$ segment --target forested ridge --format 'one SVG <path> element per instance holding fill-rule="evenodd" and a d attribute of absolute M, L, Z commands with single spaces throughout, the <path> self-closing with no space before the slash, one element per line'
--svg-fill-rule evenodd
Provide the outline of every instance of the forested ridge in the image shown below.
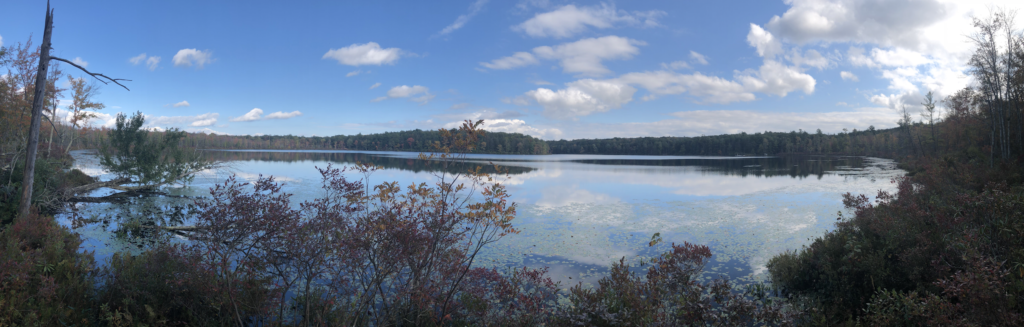
<path fill-rule="evenodd" d="M 417 129 L 409 131 L 387 132 L 375 134 L 339 135 L 322 137 L 318 136 L 309 137 L 290 135 L 228 135 L 197 133 L 190 133 L 182 142 L 186 145 L 209 149 L 257 149 L 280 150 L 340 150 L 428 152 L 431 147 L 441 141 L 441 133 L 436 130 L 423 130 Z M 474 152 L 481 153 L 506 154 L 549 154 L 548 146 L 545 141 L 524 134 L 499 132 L 488 132 L 480 137 L 480 143 Z M 98 129 L 89 129 L 80 148 L 95 148 L 101 146 L 108 130 L 100 128 Z"/>
<path fill-rule="evenodd" d="M 624 155 L 693 155 L 726 156 L 740 155 L 815 154 L 866 155 L 892 157 L 904 150 L 913 152 L 922 143 L 931 147 L 933 142 L 927 125 L 917 121 L 907 127 L 913 137 L 913 143 L 901 128 L 856 130 L 834 134 L 823 133 L 819 130 L 813 133 L 807 131 L 743 133 L 692 137 L 677 137 L 673 136 L 545 141 L 528 135 L 502 132 L 486 132 L 474 152 L 494 154 L 589 154 Z M 291 135 L 264 135 L 260 136 L 190 133 L 182 142 L 192 146 L 209 149 L 325 150 L 400 151 L 420 152 L 429 151 L 431 144 L 439 140 L 439 131 L 414 130 L 371 134 L 302 137 Z M 78 148 L 96 148 L 104 141 L 107 129 L 87 129 Z M 944 148 L 952 144 L 934 144 Z M 940 122 L 939 125 L 949 125 L 953 122 Z"/>

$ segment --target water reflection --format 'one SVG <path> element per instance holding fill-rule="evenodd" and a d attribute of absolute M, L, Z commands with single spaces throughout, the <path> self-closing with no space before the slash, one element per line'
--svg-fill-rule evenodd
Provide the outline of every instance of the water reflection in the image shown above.
<path fill-rule="evenodd" d="M 516 155 L 468 155 L 470 165 L 498 164 L 509 174 L 502 179 L 519 208 L 514 225 L 522 233 L 508 236 L 486 250 L 480 263 L 497 266 L 550 266 L 554 277 L 571 286 L 578 281 L 594 281 L 613 263 L 624 257 L 631 263 L 667 250 L 670 243 L 684 241 L 711 246 L 716 257 L 707 270 L 749 280 L 758 277 L 769 257 L 786 250 L 799 248 L 832 227 L 837 211 L 843 210 L 840 194 L 851 192 L 874 196 L 879 189 L 892 190 L 890 179 L 904 174 L 890 160 L 856 157 L 798 156 L 772 157 L 697 157 L 565 155 L 532 156 Z M 394 181 L 402 185 L 434 181 L 434 174 L 442 170 L 440 163 L 420 160 L 415 153 L 331 151 L 208 151 L 209 158 L 229 163 L 226 169 L 206 172 L 190 186 L 166 189 L 170 195 L 206 196 L 209 188 L 234 173 L 240 180 L 253 181 L 260 174 L 274 176 L 292 196 L 293 205 L 320 196 L 320 177 L 314 166 L 324 167 L 329 163 L 341 166 L 362 162 L 385 167 L 371 176 L 370 185 Z M 121 206 L 109 204 L 82 204 L 79 211 L 107 224 L 82 229 L 98 254 L 113 252 L 117 246 L 148 235 L 143 232 L 118 227 L 117 223 L 174 225 L 187 220 L 174 212 L 188 213 L 181 199 L 143 198 Z M 661 233 L 666 244 L 652 248 L 646 246 L 652 233 Z M 95 171 L 87 154 L 78 153 L 76 165 Z"/>
<path fill-rule="evenodd" d="M 338 165 L 354 165 L 358 163 L 368 163 L 388 169 L 399 169 L 416 173 L 425 172 L 440 172 L 445 168 L 440 162 L 429 160 L 420 160 L 417 153 L 373 152 L 335 151 L 330 152 L 314 151 L 287 151 L 229 150 L 209 150 L 205 152 L 207 158 L 215 161 L 226 162 L 255 161 L 283 162 L 288 163 L 319 162 L 329 162 Z M 521 174 L 534 170 L 534 168 L 510 166 L 502 173 L 515 174 Z M 481 166 L 481 171 L 490 174 L 495 172 L 494 167 L 483 162 L 473 162 Z M 463 172 L 467 169 L 468 165 L 455 165 L 448 168 L 448 173 Z"/>
<path fill-rule="evenodd" d="M 830 156 L 805 156 L 797 155 L 777 157 L 705 157 L 683 156 L 625 156 L 603 155 L 499 155 L 474 154 L 467 156 L 468 163 L 482 166 L 485 173 L 493 173 L 492 163 L 503 166 L 510 175 L 522 174 L 548 167 L 550 163 L 569 163 L 626 167 L 669 167 L 673 169 L 725 175 L 769 177 L 779 176 L 802 177 L 815 176 L 819 178 L 839 170 L 864 167 L 864 157 Z M 379 152 L 299 150 L 295 151 L 279 150 L 207 150 L 206 155 L 209 159 L 222 162 L 263 161 L 295 163 L 306 162 L 328 162 L 344 165 L 359 163 L 368 163 L 390 169 L 397 169 L 415 172 L 440 172 L 443 168 L 437 161 L 419 160 L 418 153 L 406 152 Z M 448 172 L 462 172 L 463 166 L 451 168 Z"/>
<path fill-rule="evenodd" d="M 646 159 L 627 158 L 623 159 L 585 159 L 571 161 L 587 164 L 625 166 L 687 167 L 692 167 L 697 171 L 725 175 L 767 177 L 782 176 L 801 177 L 815 176 L 819 178 L 842 169 L 864 167 L 864 157 L 856 157 L 802 156 L 795 155 L 779 157 L 732 157 L 661 159 L 657 157 Z"/>

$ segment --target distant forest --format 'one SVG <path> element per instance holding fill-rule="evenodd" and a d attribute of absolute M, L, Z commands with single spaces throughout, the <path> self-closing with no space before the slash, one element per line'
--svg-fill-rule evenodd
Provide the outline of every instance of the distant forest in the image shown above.
<path fill-rule="evenodd" d="M 763 132 L 691 137 L 647 137 L 545 141 L 531 136 L 516 133 L 490 132 L 485 134 L 476 153 L 501 154 L 601 154 L 628 155 L 730 155 L 822 154 L 867 155 L 890 157 L 897 153 L 914 153 L 938 147 L 949 149 L 953 144 L 935 144 L 929 123 L 917 122 L 890 129 L 876 129 L 872 126 L 866 130 L 827 134 L 820 131 Z M 306 137 L 290 135 L 244 136 L 190 133 L 184 142 L 201 148 L 214 149 L 330 150 L 397 151 L 426 152 L 431 150 L 430 145 L 440 140 L 439 131 L 416 130 L 374 134 L 340 135 L 325 137 Z M 104 129 L 87 129 L 82 137 L 81 148 L 96 148 L 107 135 Z M 953 120 L 934 124 L 954 124 Z"/>

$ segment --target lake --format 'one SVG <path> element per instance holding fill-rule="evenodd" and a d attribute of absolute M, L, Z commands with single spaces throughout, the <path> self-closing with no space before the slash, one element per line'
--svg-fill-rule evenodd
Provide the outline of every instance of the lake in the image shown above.
<path fill-rule="evenodd" d="M 710 245 L 714 254 L 706 275 L 726 275 L 741 282 L 763 279 L 767 261 L 773 256 L 787 250 L 799 249 L 833 227 L 840 211 L 850 216 L 843 208 L 841 194 L 848 192 L 874 197 L 879 190 L 894 191 L 892 179 L 903 175 L 892 160 L 874 158 L 813 156 L 744 157 L 566 155 L 468 155 L 468 160 L 486 166 L 493 162 L 508 174 L 502 179 L 519 208 L 513 224 L 522 233 L 508 236 L 489 247 L 478 262 L 485 266 L 549 266 L 552 277 L 570 286 L 579 281 L 593 283 L 620 257 L 634 263 L 670 249 L 669 244 L 685 242 Z M 432 181 L 441 168 L 437 163 L 417 159 L 417 153 L 337 151 L 207 151 L 207 157 L 226 163 L 223 167 L 199 174 L 191 185 L 166 188 L 170 195 L 191 197 L 208 195 L 209 188 L 234 173 L 239 180 L 254 181 L 260 174 L 274 176 L 292 196 L 293 205 L 320 195 L 320 176 L 315 167 L 352 165 L 360 161 L 385 167 L 370 176 L 370 185 L 396 180 L 402 185 Z M 117 251 L 137 251 L 152 242 L 182 242 L 184 237 L 154 232 L 127 231 L 118 224 L 159 216 L 157 224 L 179 224 L 188 222 L 187 198 L 143 197 L 116 204 L 78 204 L 75 210 L 90 223 L 76 229 L 86 240 L 84 249 L 94 251 L 100 261 Z M 76 167 L 93 176 L 107 176 L 89 151 L 75 151 Z M 659 233 L 665 242 L 652 248 L 647 245 L 654 233 Z M 91 195 L 100 196 L 113 192 L 102 188 Z M 63 224 L 70 224 L 67 213 L 60 217 Z M 358 179 L 362 175 L 351 173 L 349 179 Z"/>

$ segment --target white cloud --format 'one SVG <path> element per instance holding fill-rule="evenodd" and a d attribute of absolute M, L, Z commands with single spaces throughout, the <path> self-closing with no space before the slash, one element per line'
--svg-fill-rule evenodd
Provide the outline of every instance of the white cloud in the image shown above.
<path fill-rule="evenodd" d="M 532 53 L 526 52 L 518 52 L 510 56 L 497 59 L 490 62 L 481 62 L 480 65 L 490 69 L 503 70 L 538 64 L 538 58 L 550 60 L 559 60 L 564 73 L 575 73 L 581 76 L 599 76 L 610 72 L 601 62 L 605 60 L 628 60 L 639 53 L 637 46 L 644 46 L 645 42 L 617 36 L 607 36 L 598 38 L 588 38 L 555 46 L 544 46 L 533 48 Z"/>
<path fill-rule="evenodd" d="M 398 48 L 381 48 L 379 44 L 375 42 L 369 42 L 364 44 L 353 44 L 349 46 L 338 49 L 332 49 L 323 55 L 321 59 L 335 59 L 341 64 L 353 66 L 392 64 L 400 58 L 402 51 Z"/>
<path fill-rule="evenodd" d="M 490 108 L 481 108 L 480 110 L 469 112 L 453 112 L 442 114 L 433 115 L 431 120 L 444 121 L 451 121 L 452 124 L 466 120 L 474 120 L 510 119 L 519 118 L 523 116 L 521 112 L 514 110 L 497 111 L 496 109 Z M 467 102 L 466 106 L 459 106 L 462 108 L 451 108 L 454 109 L 468 108 L 470 106 Z"/>
<path fill-rule="evenodd" d="M 749 92 L 758 92 L 776 95 L 783 97 L 790 92 L 801 90 L 806 94 L 813 93 L 816 83 L 813 77 L 802 72 L 800 65 L 803 64 L 822 68 L 828 65 L 828 61 L 815 50 L 810 50 L 805 54 L 801 55 L 796 49 L 787 56 L 796 66 L 787 66 L 775 58 L 783 53 L 783 45 L 774 35 L 755 24 L 750 24 L 750 31 L 747 37 L 748 44 L 756 48 L 757 53 L 765 59 L 762 65 L 757 71 L 751 69 L 735 72 L 735 78 L 743 85 L 745 90 Z"/>
<path fill-rule="evenodd" d="M 159 62 L 161 61 L 161 57 L 157 56 L 151 56 L 146 60 L 146 64 L 148 68 L 150 71 L 154 71 L 158 66 Z"/>
<path fill-rule="evenodd" d="M 625 74 L 615 80 L 625 84 L 638 85 L 646 89 L 653 95 L 659 95 L 680 94 L 686 92 L 701 99 L 702 102 L 725 104 L 735 102 L 755 100 L 756 96 L 739 83 L 718 77 L 704 75 L 700 73 L 688 74 L 682 74 L 666 71 L 657 71 L 653 72 L 637 72 Z"/>
<path fill-rule="evenodd" d="M 259 108 L 254 108 L 245 114 L 241 116 L 230 119 L 230 121 L 235 122 L 248 122 L 260 120 L 279 119 L 286 119 L 291 118 L 302 115 L 301 111 L 285 112 L 279 111 L 263 116 L 264 111 Z"/>
<path fill-rule="evenodd" d="M 767 59 L 772 59 L 777 55 L 782 53 L 782 43 L 770 33 L 759 26 L 752 23 L 750 26 L 750 31 L 748 32 L 747 39 L 748 44 L 756 48 L 758 55 Z"/>
<path fill-rule="evenodd" d="M 901 68 L 890 70 L 883 70 L 882 76 L 890 80 L 890 89 L 901 91 L 904 93 L 909 93 L 916 92 L 919 88 L 910 80 L 915 78 L 920 74 L 916 68 L 906 67 L 908 68 Z"/>
<path fill-rule="evenodd" d="M 689 64 L 687 62 L 683 61 L 673 61 L 675 62 L 667 63 L 663 63 L 662 62 L 661 67 L 666 70 L 672 70 L 687 69 L 691 68 Z"/>
<path fill-rule="evenodd" d="M 438 35 L 445 35 L 450 33 L 461 28 L 473 17 L 478 14 L 483 7 L 490 0 L 476 0 L 470 7 L 468 13 L 461 15 L 451 24 L 447 26 L 438 33 Z"/>
<path fill-rule="evenodd" d="M 631 101 L 636 89 L 627 85 L 615 82 L 584 79 L 566 84 L 567 88 L 555 91 L 545 88 L 539 88 L 525 93 L 526 98 L 534 101 L 544 108 L 543 114 L 548 117 L 556 119 L 568 119 L 589 115 L 593 113 L 609 111 Z"/>
<path fill-rule="evenodd" d="M 706 56 L 704 55 L 691 50 L 690 53 L 690 57 L 693 62 L 703 65 L 707 65 L 709 63 Z"/>
<path fill-rule="evenodd" d="M 643 46 L 646 42 L 615 36 L 606 36 L 599 38 L 588 38 L 570 43 L 565 43 L 554 47 L 546 46 L 538 47 L 533 50 L 534 54 L 545 59 L 559 60 L 564 72 L 569 73 L 575 73 L 586 76 L 599 76 L 610 72 L 601 62 L 605 60 L 627 60 L 639 53 L 638 45 Z"/>
<path fill-rule="evenodd" d="M 435 94 L 428 94 L 430 93 L 417 97 L 409 99 L 414 102 L 417 102 L 421 104 L 425 104 L 427 103 L 434 98 L 435 98 Z"/>
<path fill-rule="evenodd" d="M 883 50 L 876 48 L 871 51 L 873 62 L 874 62 L 884 66 L 903 67 L 911 67 L 923 65 L 931 63 L 931 60 L 919 53 L 905 49 L 899 48 L 892 50 Z"/>
<path fill-rule="evenodd" d="M 1002 0 L 973 1 L 935 0 L 903 0 L 881 1 L 846 0 L 791 0 L 786 3 L 791 6 L 783 15 L 774 17 L 764 26 L 783 40 L 800 45 L 816 43 L 824 46 L 846 42 L 852 45 L 846 53 L 846 60 L 854 66 L 878 69 L 882 78 L 889 80 L 889 89 L 897 92 L 892 94 L 877 94 L 870 97 L 874 103 L 891 107 L 897 106 L 925 91 L 935 91 L 940 98 L 968 85 L 972 80 L 962 73 L 967 70 L 966 64 L 975 49 L 966 37 L 975 31 L 973 17 L 987 17 L 995 7 L 1013 10 L 1022 9 L 1020 1 Z"/>
<path fill-rule="evenodd" d="M 801 54 L 798 49 L 794 49 L 785 57 L 797 67 L 804 66 L 817 68 L 820 70 L 829 66 L 833 62 L 816 50 L 810 49 Z"/>
<path fill-rule="evenodd" d="M 600 29 L 610 28 L 618 24 L 648 27 L 658 26 L 657 18 L 666 14 L 661 11 L 635 12 L 631 13 L 621 10 L 616 10 L 615 5 L 603 4 L 596 6 L 586 6 L 580 7 L 570 4 L 561 7 L 552 11 L 538 14 L 526 21 L 512 28 L 533 37 L 544 37 L 565 38 L 570 37 L 585 31 L 589 28 Z"/>
<path fill-rule="evenodd" d="M 839 0 L 793 0 L 786 2 L 792 6 L 781 16 L 774 16 L 766 26 L 771 30 L 789 41 L 802 44 L 814 41 L 872 43 L 884 46 L 900 46 L 923 50 L 933 42 L 924 34 L 927 28 L 947 18 L 953 12 L 954 6 L 934 0 L 903 0 L 881 1 Z"/>
<path fill-rule="evenodd" d="M 143 53 L 132 57 L 128 59 L 128 62 L 136 66 L 145 62 L 145 66 L 151 70 L 149 71 L 156 71 L 158 66 L 160 65 L 160 56 L 153 56 L 146 58 L 145 53 Z"/>
<path fill-rule="evenodd" d="M 372 102 L 377 102 L 385 100 L 389 98 L 409 98 L 421 94 L 421 96 L 409 99 L 420 104 L 426 104 L 436 96 L 429 92 L 429 88 L 418 85 L 410 86 L 402 85 L 391 88 L 387 93 L 387 96 L 384 96 L 373 99 Z"/>
<path fill-rule="evenodd" d="M 879 94 L 869 97 L 869 100 L 876 105 L 887 107 L 892 110 L 898 109 L 905 105 L 912 111 L 917 111 L 920 107 L 919 103 L 923 99 L 923 95 L 916 91 L 907 92 L 896 94 Z"/>
<path fill-rule="evenodd" d="M 865 54 L 865 50 L 860 47 L 850 47 L 847 52 L 847 57 L 850 63 L 857 67 L 878 67 L 879 65 L 873 61 L 873 59 Z"/>
<path fill-rule="evenodd" d="M 189 107 L 190 105 L 191 104 L 187 101 L 182 101 L 171 105 L 176 108 L 179 107 Z"/>
<path fill-rule="evenodd" d="M 669 63 L 662 63 L 661 65 L 662 69 L 667 70 L 672 70 L 689 69 L 691 68 L 690 64 L 685 61 L 676 61 Z M 706 56 L 691 50 L 689 55 L 690 61 L 695 64 L 704 65 L 708 65 L 708 61 Z"/>
<path fill-rule="evenodd" d="M 527 125 L 525 121 L 518 119 L 492 119 L 490 120 L 485 120 L 482 126 L 483 129 L 488 131 L 497 132 L 518 133 L 532 136 L 544 139 L 556 139 L 562 136 L 562 132 L 556 128 L 539 128 Z"/>
<path fill-rule="evenodd" d="M 942 98 L 948 95 L 951 95 L 960 90 L 972 80 L 963 70 L 955 66 L 942 66 L 936 65 L 927 69 L 926 73 L 919 77 L 917 80 L 926 90 L 935 92 Z"/>
<path fill-rule="evenodd" d="M 130 57 L 129 62 L 133 64 L 133 65 L 137 65 L 141 63 L 145 60 L 147 56 L 146 53 L 143 53 L 139 55 L 131 58 Z"/>
<path fill-rule="evenodd" d="M 85 68 L 87 68 L 88 64 L 89 63 L 85 61 L 79 57 L 75 57 L 72 61 L 74 63 Z"/>
<path fill-rule="evenodd" d="M 381 83 L 378 82 L 374 84 L 369 87 L 369 89 L 373 89 L 378 87 L 381 86 Z"/>
<path fill-rule="evenodd" d="M 394 87 L 387 92 L 387 95 L 392 98 L 408 97 L 416 94 L 429 92 L 429 88 L 419 85 L 415 85 L 411 87 L 406 85 Z"/>
<path fill-rule="evenodd" d="M 211 126 L 215 124 L 219 115 L 218 113 L 214 113 L 210 114 L 205 114 L 196 116 L 196 120 L 191 123 L 190 126 L 197 127 L 202 127 Z"/>
<path fill-rule="evenodd" d="M 350 77 L 358 75 L 361 73 L 361 70 L 355 70 L 357 71 L 352 71 L 346 74 L 346 77 Z"/>
<path fill-rule="evenodd" d="M 194 116 L 159 116 L 145 115 L 146 124 L 143 126 L 152 130 L 162 131 L 172 127 L 184 127 L 188 126 L 195 127 L 202 127 L 214 125 L 219 117 L 219 113 L 205 113 Z M 103 124 L 104 127 L 113 127 L 116 120 L 115 115 L 105 114 L 101 114 L 99 118 L 89 122 L 93 123 L 97 120 L 105 121 Z"/>
<path fill-rule="evenodd" d="M 539 128 L 528 125 L 524 120 L 518 119 L 490 118 L 476 117 L 469 120 L 485 119 L 481 128 L 490 132 L 495 132 L 518 133 L 532 136 L 544 139 L 556 139 L 562 136 L 562 131 L 556 128 Z M 455 121 L 444 125 L 447 129 L 459 127 L 463 121 Z"/>
<path fill-rule="evenodd" d="M 190 129 L 189 131 L 193 133 L 218 134 L 216 135 L 230 135 L 230 134 L 213 130 L 213 129 L 208 128 L 204 128 L 202 129 Z"/>
<path fill-rule="evenodd" d="M 255 121 L 261 119 L 262 113 L 263 115 L 263 110 L 259 108 L 254 108 L 245 114 L 241 116 L 230 119 L 230 121 L 235 122 L 242 122 Z"/>
<path fill-rule="evenodd" d="M 538 64 L 540 62 L 533 55 L 527 52 L 518 52 L 510 56 L 496 59 L 488 63 L 482 62 L 479 64 L 490 69 L 500 70 L 509 69 Z"/>
<path fill-rule="evenodd" d="M 264 119 L 286 119 L 291 118 L 302 115 L 303 114 L 299 111 L 295 111 L 286 113 L 284 112 L 279 111 L 277 112 L 271 113 L 264 117 Z"/>
<path fill-rule="evenodd" d="M 564 43 L 553 47 L 549 46 L 544 46 L 533 48 L 532 53 L 524 52 L 518 52 L 510 56 L 497 59 L 489 62 L 479 64 L 490 69 L 509 69 L 538 64 L 538 58 L 550 60 L 559 60 L 564 72 L 577 74 L 583 76 L 600 76 L 611 72 L 601 62 L 605 60 L 628 60 L 639 53 L 637 46 L 644 46 L 645 42 L 617 36 L 607 36 L 599 38 L 586 38 L 574 42 Z"/>
<path fill-rule="evenodd" d="M 802 91 L 807 94 L 814 93 L 816 82 L 813 77 L 804 73 L 797 67 L 786 66 L 777 60 L 766 60 L 758 70 L 734 71 L 734 81 L 697 72 L 692 74 L 682 74 L 666 70 L 628 73 L 607 82 L 617 85 L 634 85 L 642 87 L 650 93 L 641 100 L 654 100 L 657 96 L 687 93 L 700 99 L 698 102 L 725 104 L 736 102 L 752 101 L 756 99 L 755 92 L 776 95 L 782 97 L 793 91 Z M 605 108 L 595 106 L 596 100 L 591 101 L 579 94 L 589 94 L 585 92 L 576 92 L 570 88 L 556 92 L 545 89 L 534 90 L 527 94 L 529 98 L 543 105 L 538 97 L 547 101 L 552 108 L 575 107 L 583 107 L 582 113 L 589 113 L 588 108 Z M 758 34 L 757 39 L 770 39 L 770 33 Z M 765 43 L 751 42 L 752 47 Z M 579 114 L 555 116 L 579 116 Z M 628 102 L 620 99 L 619 104 Z M 662 64 L 671 69 L 672 65 Z"/>
<path fill-rule="evenodd" d="M 841 71 L 840 74 L 842 80 L 847 81 L 845 80 L 856 82 L 860 81 L 859 80 L 859 79 L 854 73 L 846 71 Z"/>
<path fill-rule="evenodd" d="M 212 52 L 205 50 L 198 50 L 193 48 L 191 49 L 182 49 L 177 52 L 172 59 L 175 66 L 183 66 L 190 67 L 194 65 L 201 69 L 204 65 L 212 62 Z"/>
<path fill-rule="evenodd" d="M 101 127 L 113 128 L 115 126 L 116 118 L 114 115 L 100 112 L 85 111 L 90 117 L 85 120 L 80 126 Z M 59 116 L 64 117 L 64 121 L 68 121 L 71 117 L 70 113 L 66 110 L 62 109 L 58 109 Z"/>
<path fill-rule="evenodd" d="M 156 56 L 151 56 L 147 58 L 146 52 L 141 54 L 131 58 L 128 60 L 134 65 L 138 65 L 144 62 L 148 68 L 152 71 L 156 69 L 162 57 Z"/>
<path fill-rule="evenodd" d="M 807 74 L 800 72 L 797 68 L 786 66 L 779 62 L 772 60 L 766 60 L 762 66 L 757 71 L 749 70 L 737 74 L 737 78 L 744 86 L 747 90 L 776 95 L 782 97 L 786 96 L 789 92 L 800 90 L 807 94 L 813 93 L 816 83 L 813 77 Z"/>
<path fill-rule="evenodd" d="M 3 46 L 3 39 L 1 35 L 0 38 L 0 46 Z"/>
<path fill-rule="evenodd" d="M 777 131 L 814 130 L 820 128 L 823 132 L 830 133 L 840 132 L 843 128 L 864 130 L 870 126 L 878 128 L 893 128 L 898 119 L 896 111 L 886 108 L 860 108 L 849 111 L 821 112 L 763 112 L 744 110 L 704 110 L 677 112 L 672 114 L 675 118 L 652 122 L 611 124 L 584 124 L 573 126 L 563 130 L 567 138 L 592 138 L 662 136 L 692 136 L 730 134 L 744 132 L 751 133 L 763 131 Z"/>

